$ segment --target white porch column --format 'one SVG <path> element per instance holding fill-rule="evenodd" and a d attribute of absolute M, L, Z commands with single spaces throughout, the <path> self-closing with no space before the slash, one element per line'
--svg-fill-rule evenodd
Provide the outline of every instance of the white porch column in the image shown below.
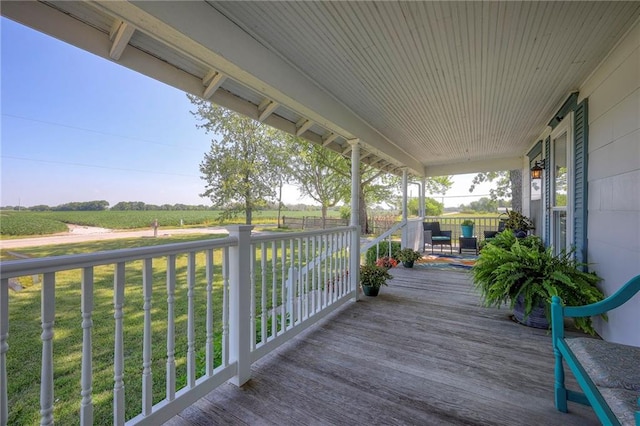
<path fill-rule="evenodd" d="M 419 212 L 419 216 L 424 218 L 426 215 L 426 198 L 425 194 L 426 190 L 426 177 L 422 177 L 420 183 L 421 185 L 419 203 L 420 207 Z"/>
<path fill-rule="evenodd" d="M 426 177 L 423 176 L 421 179 L 421 188 L 419 192 L 420 196 L 419 200 L 420 210 L 419 216 L 422 217 L 423 222 L 426 215 Z M 420 243 L 420 251 L 424 250 L 424 232 L 421 230 L 419 233 L 420 237 L 419 239 Z"/>
<path fill-rule="evenodd" d="M 404 225 L 402 229 L 402 235 L 401 248 L 408 247 L 408 229 L 407 225 L 408 213 L 408 171 L 406 167 L 404 167 L 402 177 L 402 221 Z"/>
<path fill-rule="evenodd" d="M 359 203 L 360 181 L 360 170 L 359 166 L 360 160 L 360 147 L 358 139 L 353 139 L 348 141 L 351 146 L 351 210 L 350 225 L 357 227 L 352 233 L 350 252 L 350 264 L 349 268 L 351 272 L 350 276 L 351 280 L 350 285 L 357 301 L 358 297 L 360 258 L 360 238 L 361 230 L 359 224 Z"/>
<path fill-rule="evenodd" d="M 249 269 L 246 264 L 247 260 L 251 259 L 250 240 L 252 225 L 236 225 L 227 227 L 230 237 L 238 238 L 238 245 L 230 247 L 229 264 L 229 324 L 230 360 L 237 362 L 237 374 L 230 381 L 238 387 L 249 381 L 251 364 L 250 357 L 250 335 L 251 283 Z"/>

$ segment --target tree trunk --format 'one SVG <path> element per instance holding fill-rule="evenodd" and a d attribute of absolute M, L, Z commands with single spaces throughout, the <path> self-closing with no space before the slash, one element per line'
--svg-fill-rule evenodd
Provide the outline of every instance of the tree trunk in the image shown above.
<path fill-rule="evenodd" d="M 512 203 L 512 210 L 522 213 L 522 170 L 520 169 L 510 170 L 509 174 L 510 176 Z"/>
<path fill-rule="evenodd" d="M 281 222 L 280 222 L 282 206 L 283 206 L 282 199 L 283 181 L 280 181 L 279 192 L 278 201 L 278 205 L 277 224 L 277 228 L 281 228 Z"/>
<path fill-rule="evenodd" d="M 326 227 L 327 205 L 322 204 L 321 208 L 322 224 L 322 229 L 325 229 Z"/>
<path fill-rule="evenodd" d="M 246 219 L 245 221 L 246 225 L 251 225 L 252 221 L 252 209 L 251 207 L 247 207 L 246 209 L 246 213 L 245 217 Z"/>

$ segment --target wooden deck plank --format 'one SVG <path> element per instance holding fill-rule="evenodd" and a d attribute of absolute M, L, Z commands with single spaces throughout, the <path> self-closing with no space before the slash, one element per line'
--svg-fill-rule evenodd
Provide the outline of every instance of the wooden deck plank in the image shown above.
<path fill-rule="evenodd" d="M 405 269 L 400 267 L 392 270 L 394 278 L 378 297 L 348 304 L 317 325 L 254 365 L 250 382 L 241 388 L 226 384 L 212 392 L 166 424 L 173 426 L 214 425 L 352 425 L 371 424 L 538 425 L 599 425 L 590 408 L 571 405 L 569 414 L 558 413 L 553 406 L 553 355 L 548 332 L 519 325 L 510 320 L 508 309 L 485 308 L 481 305 L 467 273 L 433 269 Z M 568 383 L 575 388 L 572 376 L 567 378 Z"/>

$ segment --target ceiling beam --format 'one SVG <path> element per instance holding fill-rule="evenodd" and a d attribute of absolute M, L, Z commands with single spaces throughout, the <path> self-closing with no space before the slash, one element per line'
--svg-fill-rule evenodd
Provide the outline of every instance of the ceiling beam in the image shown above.
<path fill-rule="evenodd" d="M 206 86 L 205 90 L 203 91 L 202 98 L 205 99 L 209 99 L 221 85 L 226 79 L 226 76 L 218 71 L 212 70 L 203 78 L 203 85 Z"/>
<path fill-rule="evenodd" d="M 135 30 L 133 26 L 123 21 L 117 20 L 116 24 L 114 24 L 114 28 L 118 22 L 117 28 L 114 32 L 112 28 L 110 36 L 113 42 L 110 50 L 109 55 L 113 60 L 118 61 L 129 42 Z"/>
<path fill-rule="evenodd" d="M 323 143 L 322 142 L 323 147 L 326 147 L 338 137 L 338 135 L 332 132 L 328 132 L 322 139 Z"/>
<path fill-rule="evenodd" d="M 303 134 L 314 124 L 313 121 L 303 118 L 296 124 L 297 129 L 296 130 L 296 136 L 300 136 Z"/>
<path fill-rule="evenodd" d="M 265 98 L 258 107 L 258 111 L 259 115 L 258 117 L 258 121 L 262 122 L 268 117 L 276 110 L 279 105 L 277 102 Z"/>
<path fill-rule="evenodd" d="M 459 163 L 432 165 L 426 167 L 424 176 L 428 177 L 452 175 L 461 174 L 511 170 L 519 169 L 523 169 L 523 157 L 512 157 L 508 158 L 504 158 L 463 162 Z"/>

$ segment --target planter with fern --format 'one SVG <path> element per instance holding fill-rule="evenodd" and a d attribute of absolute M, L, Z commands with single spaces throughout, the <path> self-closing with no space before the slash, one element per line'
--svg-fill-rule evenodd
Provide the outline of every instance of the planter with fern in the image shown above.
<path fill-rule="evenodd" d="M 507 303 L 514 312 L 514 318 L 523 324 L 541 328 L 548 328 L 550 319 L 550 305 L 552 296 L 559 295 L 567 306 L 577 306 L 591 304 L 603 299 L 605 295 L 595 286 L 601 279 L 594 273 L 583 272 L 587 265 L 576 261 L 573 256 L 573 252 L 563 252 L 558 255 L 554 255 L 551 248 L 545 248 L 540 238 L 533 235 L 518 239 L 513 231 L 506 229 L 485 245 L 472 269 L 474 285 L 480 292 L 486 306 L 499 307 Z M 575 326 L 586 333 L 594 334 L 591 318 L 575 318 Z"/>

